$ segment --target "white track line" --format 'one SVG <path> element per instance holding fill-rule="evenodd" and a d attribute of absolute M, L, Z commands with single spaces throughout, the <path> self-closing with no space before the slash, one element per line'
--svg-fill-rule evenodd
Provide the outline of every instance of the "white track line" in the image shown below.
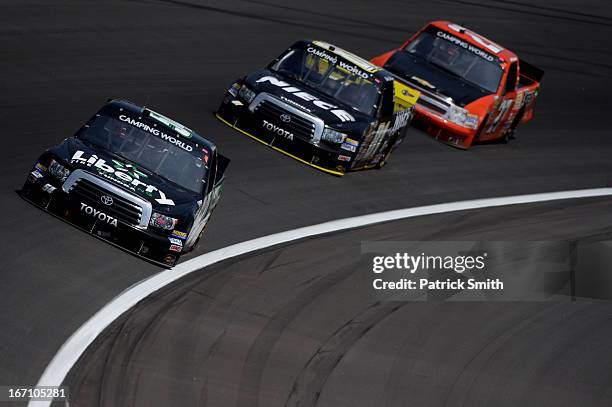
<path fill-rule="evenodd" d="M 64 343 L 45 370 L 38 382 L 37 386 L 60 386 L 68 373 L 88 347 L 110 324 L 143 299 L 169 284 L 193 272 L 218 262 L 247 253 L 307 237 L 401 219 L 466 210 L 569 199 L 608 196 L 612 195 L 612 188 L 591 189 L 556 192 L 462 201 L 402 209 L 336 220 L 274 234 L 239 243 L 204 254 L 179 264 L 175 268 L 161 272 L 130 287 L 116 297 L 96 313 L 84 324 Z M 32 401 L 27 405 L 33 407 L 50 406 L 51 402 L 45 401 Z"/>

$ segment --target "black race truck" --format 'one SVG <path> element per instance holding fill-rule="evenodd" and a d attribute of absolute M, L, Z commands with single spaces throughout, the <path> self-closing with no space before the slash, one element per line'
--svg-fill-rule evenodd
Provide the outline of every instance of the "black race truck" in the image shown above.
<path fill-rule="evenodd" d="M 355 55 L 324 42 L 303 40 L 296 42 L 266 67 L 236 81 L 229 88 L 216 114 L 221 121 L 239 131 L 279 151 L 313 167 L 335 175 L 343 175 L 346 171 L 364 169 L 383 166 L 392 152 L 403 140 L 407 126 L 412 118 L 414 106 L 420 93 L 399 81 L 384 70 Z"/>
<path fill-rule="evenodd" d="M 158 113 L 123 100 L 109 100 L 76 134 L 44 152 L 32 168 L 20 193 L 23 198 L 95 236 L 164 267 L 174 267 L 181 254 L 193 249 L 200 239 L 204 228 L 220 198 L 225 173 L 229 160 L 217 152 L 214 144 L 186 127 Z"/>

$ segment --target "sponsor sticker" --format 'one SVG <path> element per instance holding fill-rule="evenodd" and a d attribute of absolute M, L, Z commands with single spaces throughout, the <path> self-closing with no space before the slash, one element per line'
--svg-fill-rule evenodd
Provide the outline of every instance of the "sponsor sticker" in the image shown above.
<path fill-rule="evenodd" d="M 255 81 L 258 83 L 268 82 L 273 85 L 281 88 L 285 91 L 305 101 L 309 102 L 322 109 L 329 111 L 344 122 L 354 122 L 355 118 L 344 110 L 338 108 L 338 106 L 332 104 L 319 99 L 315 96 L 285 82 L 273 76 L 265 76 Z"/>
<path fill-rule="evenodd" d="M 338 158 L 339 161 L 342 161 L 347 162 L 351 160 L 351 157 L 349 156 L 343 155 L 339 155 Z"/>
<path fill-rule="evenodd" d="M 238 91 L 240 87 L 240 85 L 236 83 L 234 83 L 228 90 L 228 91 L 231 95 L 235 97 L 238 95 Z"/>
<path fill-rule="evenodd" d="M 353 65 L 348 64 L 341 60 L 340 60 L 337 65 L 350 73 L 361 77 L 365 79 L 368 79 L 371 74 L 369 74 L 363 71 L 357 67 Z"/>
<path fill-rule="evenodd" d="M 48 193 L 50 194 L 54 192 L 57 188 L 53 186 L 50 184 L 45 184 L 42 188 L 43 191 Z"/>
<path fill-rule="evenodd" d="M 147 175 L 142 172 L 135 166 L 131 164 L 121 162 L 116 160 L 112 160 L 113 165 L 109 165 L 105 160 L 98 157 L 95 154 L 89 157 L 85 156 L 83 151 L 79 150 L 71 157 L 71 163 L 77 163 L 96 170 L 98 175 L 111 180 L 134 191 L 138 190 L 152 197 L 154 192 L 158 197 L 154 199 L 160 204 L 165 205 L 174 205 L 173 199 L 168 199 L 164 192 L 153 185 L 145 183 L 140 179 L 146 179 Z"/>
<path fill-rule="evenodd" d="M 420 84 L 431 89 L 436 89 L 436 86 L 435 86 L 428 81 L 416 76 L 412 76 L 411 79 Z"/>
<path fill-rule="evenodd" d="M 173 230 L 171 235 L 180 239 L 185 240 L 187 237 L 187 233 L 185 232 L 180 231 L 176 230 Z"/>
<path fill-rule="evenodd" d="M 44 172 L 45 171 L 47 170 L 47 167 L 41 164 L 42 163 L 37 163 L 35 166 L 36 169 Z"/>
<path fill-rule="evenodd" d="M 466 124 L 468 124 L 476 128 L 478 124 L 478 115 L 474 114 L 470 114 L 468 113 L 466 117 Z"/>
<path fill-rule="evenodd" d="M 172 243 L 174 245 L 181 245 L 183 244 L 181 240 L 173 237 L 170 237 L 168 238 L 171 244 Z"/>
<path fill-rule="evenodd" d="M 436 35 L 440 38 L 459 46 L 484 59 L 491 62 L 495 60 L 494 56 L 477 47 L 450 34 L 444 31 L 438 31 Z"/>
<path fill-rule="evenodd" d="M 312 47 L 310 47 L 306 48 L 307 52 L 315 55 L 320 58 L 324 59 L 334 64 L 336 64 L 338 60 L 338 59 L 335 55 L 331 55 L 324 51 L 324 50 Z"/>
<path fill-rule="evenodd" d="M 521 92 L 517 93 L 514 105 L 512 106 L 512 110 L 516 111 L 521 109 L 519 108 L 523 107 L 523 105 L 525 98 L 525 96 L 526 92 Z"/>
<path fill-rule="evenodd" d="M 359 143 L 358 141 L 347 137 L 345 140 L 345 143 L 358 147 Z"/>
<path fill-rule="evenodd" d="M 166 141 L 179 147 L 184 150 L 189 152 L 193 151 L 193 147 L 183 141 L 156 128 L 125 115 L 120 115 L 118 120 L 128 123 L 133 126 L 140 129 L 144 130 L 152 134 L 161 138 Z M 176 127 L 170 123 L 163 123 L 179 133 L 180 128 Z M 190 137 L 190 133 L 188 131 L 180 132 L 180 134 L 186 137 Z M 151 117 L 159 118 L 153 115 L 153 112 L 151 112 Z"/>
<path fill-rule="evenodd" d="M 299 108 L 308 112 L 311 112 L 311 109 L 309 109 L 301 104 L 300 104 L 296 102 L 291 99 L 281 96 L 281 100 L 282 100 Z"/>
<path fill-rule="evenodd" d="M 344 142 L 341 146 L 342 149 L 355 153 L 357 149 L 357 147 L 351 144 Z"/>
<path fill-rule="evenodd" d="M 170 245 L 169 250 L 172 251 L 177 252 L 181 252 L 182 250 L 182 244 L 181 246 L 177 245 Z"/>

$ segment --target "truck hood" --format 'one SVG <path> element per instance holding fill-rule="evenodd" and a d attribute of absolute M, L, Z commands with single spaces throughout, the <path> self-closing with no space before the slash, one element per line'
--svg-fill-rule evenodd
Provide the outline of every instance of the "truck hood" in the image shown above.
<path fill-rule="evenodd" d="M 421 58 L 414 56 L 402 51 L 398 51 L 391 56 L 385 65 L 384 68 L 404 80 L 446 97 L 450 97 L 456 105 L 465 106 L 480 98 L 492 94 L 477 86 L 473 85 L 450 73 L 429 63 Z M 433 86 L 428 86 L 423 83 L 428 83 Z"/>
<path fill-rule="evenodd" d="M 263 92 L 271 94 L 288 104 L 322 119 L 326 124 L 335 128 L 344 129 L 352 127 L 357 124 L 370 123 L 373 118 L 360 112 L 345 104 L 326 95 L 321 92 L 314 89 L 299 81 L 279 75 L 275 72 L 267 70 L 260 70 L 246 77 L 244 81 L 256 94 Z M 297 93 L 296 88 L 313 96 L 318 100 L 324 102 L 318 105 L 309 100 L 306 100 L 294 94 Z M 280 85 L 271 80 L 264 79 L 272 77 L 286 85 Z M 293 87 L 293 92 L 288 92 L 285 88 Z M 320 106 L 330 107 L 326 109 Z M 345 116 L 344 112 L 350 116 Z M 346 119 L 349 117 L 353 119 Z"/>
<path fill-rule="evenodd" d="M 98 176 L 102 179 L 125 190 L 129 191 L 150 202 L 156 210 L 166 213 L 174 213 L 180 206 L 191 205 L 201 198 L 199 194 L 183 188 L 148 170 L 107 150 L 75 138 L 69 138 L 51 151 L 57 155 L 69 165 L 71 170 L 82 169 Z"/>

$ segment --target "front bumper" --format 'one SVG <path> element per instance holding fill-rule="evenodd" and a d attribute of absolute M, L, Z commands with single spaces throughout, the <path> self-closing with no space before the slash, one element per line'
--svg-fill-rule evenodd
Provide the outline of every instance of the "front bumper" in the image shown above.
<path fill-rule="evenodd" d="M 238 131 L 261 143 L 294 159 L 322 171 L 341 177 L 349 168 L 354 158 L 352 153 L 323 144 L 315 145 L 304 139 L 297 137 L 290 140 L 279 137 L 263 128 L 262 119 L 248 109 L 247 105 L 239 99 L 227 93 L 221 105 L 215 115 L 219 120 Z M 338 157 L 342 157 L 348 161 L 341 161 Z"/>
<path fill-rule="evenodd" d="M 423 130 L 436 139 L 449 145 L 462 149 L 468 149 L 473 143 L 477 133 L 477 129 L 473 129 L 460 126 L 431 112 L 417 103 L 415 111 L 416 111 L 413 121 L 414 126 Z"/>
<path fill-rule="evenodd" d="M 167 236 L 162 236 L 145 229 L 140 229 L 118 221 L 116 227 L 102 220 L 83 211 L 81 202 L 72 198 L 69 193 L 63 191 L 59 182 L 51 177 L 41 174 L 36 177 L 31 174 L 37 170 L 33 169 L 23 187 L 18 193 L 24 199 L 51 214 L 82 230 L 91 235 L 154 264 L 167 268 L 173 267 L 179 259 L 181 253 L 168 250 L 171 244 Z M 97 210 L 104 211 L 100 206 Z"/>

